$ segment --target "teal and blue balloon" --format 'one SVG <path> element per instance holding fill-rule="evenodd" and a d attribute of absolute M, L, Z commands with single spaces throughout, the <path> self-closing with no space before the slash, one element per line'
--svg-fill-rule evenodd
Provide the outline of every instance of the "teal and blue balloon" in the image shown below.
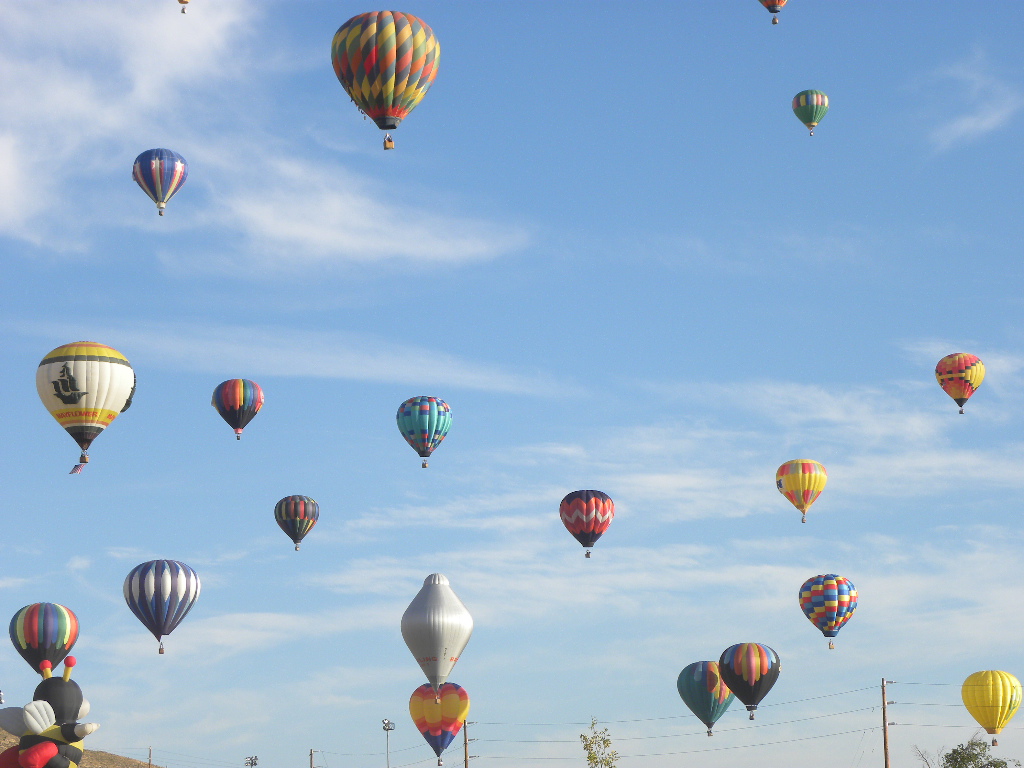
<path fill-rule="evenodd" d="M 404 438 L 423 460 L 422 467 L 427 468 L 429 457 L 442 441 L 450 428 L 452 420 L 451 410 L 447 403 L 439 398 L 427 396 L 417 396 L 409 399 L 402 403 L 398 410 L 396 417 L 398 427 Z"/>
<path fill-rule="evenodd" d="M 681 671 L 677 680 L 677 690 L 684 703 L 707 727 L 707 736 L 713 736 L 712 727 L 731 705 L 735 697 L 720 676 L 718 661 L 698 661 L 690 664 Z"/>

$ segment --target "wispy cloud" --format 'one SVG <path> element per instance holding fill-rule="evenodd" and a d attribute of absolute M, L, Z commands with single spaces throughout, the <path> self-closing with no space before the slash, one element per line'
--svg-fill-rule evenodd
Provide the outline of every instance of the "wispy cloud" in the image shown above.
<path fill-rule="evenodd" d="M 943 86 L 947 101 L 956 102 L 962 104 L 960 114 L 944 118 L 929 134 L 929 139 L 937 151 L 946 151 L 956 146 L 974 141 L 1005 126 L 1024 105 L 1024 90 L 1018 85 L 1007 81 L 994 72 L 983 52 L 976 52 L 972 57 L 952 64 L 937 71 L 933 79 Z"/>
<path fill-rule="evenodd" d="M 283 332 L 273 327 L 252 326 L 168 324 L 136 325 L 83 324 L 77 328 L 66 323 L 56 326 L 41 324 L 8 326 L 16 332 L 60 338 L 75 336 L 102 338 L 122 350 L 135 363 L 216 373 L 232 368 L 248 370 L 254 376 L 304 377 L 411 384 L 440 384 L 483 391 L 554 396 L 576 393 L 579 389 L 542 374 L 530 376 L 498 366 L 469 361 L 452 354 L 394 342 L 368 334 L 298 330 Z"/>

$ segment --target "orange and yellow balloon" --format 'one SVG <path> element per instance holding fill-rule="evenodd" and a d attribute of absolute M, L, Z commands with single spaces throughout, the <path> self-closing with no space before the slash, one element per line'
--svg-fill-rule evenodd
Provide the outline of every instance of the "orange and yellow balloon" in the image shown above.
<path fill-rule="evenodd" d="M 977 356 L 967 353 L 953 353 L 942 358 L 937 364 L 935 370 L 936 379 L 941 387 L 960 407 L 960 414 L 964 413 L 964 405 L 982 383 L 985 375 L 985 367 L 983 363 Z"/>
<path fill-rule="evenodd" d="M 827 482 L 827 471 L 821 463 L 808 459 L 799 459 L 786 462 L 779 467 L 776 474 L 776 484 L 778 489 L 802 514 L 802 522 L 806 523 L 806 513 L 824 489 Z"/>
<path fill-rule="evenodd" d="M 409 708 L 414 724 L 437 755 L 438 765 L 442 765 L 441 754 L 450 744 L 463 726 L 468 716 L 470 704 L 468 693 L 459 685 L 446 682 L 440 688 L 436 696 L 431 684 L 424 684 L 415 690 L 410 699 Z"/>
<path fill-rule="evenodd" d="M 1022 700 L 1022 685 L 1014 675 L 1003 671 L 988 670 L 972 673 L 962 684 L 962 699 L 967 710 L 988 734 L 999 734 L 1017 712 Z M 992 745 L 997 746 L 997 740 L 993 738 Z"/>

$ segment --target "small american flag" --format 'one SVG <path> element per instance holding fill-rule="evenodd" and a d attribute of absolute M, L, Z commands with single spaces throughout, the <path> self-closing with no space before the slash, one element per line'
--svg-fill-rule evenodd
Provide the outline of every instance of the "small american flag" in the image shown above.
<path fill-rule="evenodd" d="M 82 471 L 85 465 L 80 463 L 81 464 L 76 464 L 73 468 L 68 474 L 81 474 Z"/>

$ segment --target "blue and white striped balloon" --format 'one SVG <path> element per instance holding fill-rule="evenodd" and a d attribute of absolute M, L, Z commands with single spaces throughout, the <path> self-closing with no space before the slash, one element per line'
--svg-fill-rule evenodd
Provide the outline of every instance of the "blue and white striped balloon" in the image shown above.
<path fill-rule="evenodd" d="M 124 583 L 124 597 L 129 607 L 138 619 L 148 628 L 158 641 L 173 630 L 187 614 L 200 594 L 200 579 L 194 570 L 183 562 L 169 560 L 155 560 L 138 565 L 129 573 Z M 159 647 L 159 653 L 165 653 L 162 641 Z"/>

